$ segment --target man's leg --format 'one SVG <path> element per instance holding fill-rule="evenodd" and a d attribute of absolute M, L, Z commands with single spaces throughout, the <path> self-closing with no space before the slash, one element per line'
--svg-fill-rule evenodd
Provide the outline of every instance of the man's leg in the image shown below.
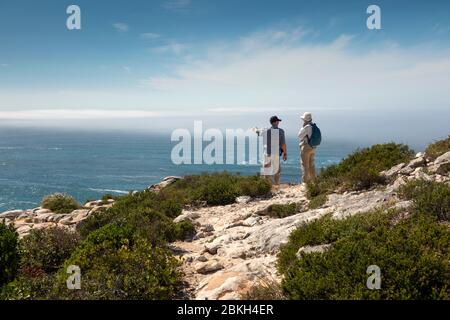
<path fill-rule="evenodd" d="M 280 181 L 281 169 L 281 165 L 280 163 L 278 170 L 278 171 L 274 176 L 275 185 L 279 185 Z"/>
<path fill-rule="evenodd" d="M 313 147 L 310 154 L 309 163 L 309 168 L 310 172 L 309 177 L 311 181 L 314 181 L 316 177 L 315 162 L 315 157 L 316 151 Z"/>
<path fill-rule="evenodd" d="M 306 146 L 302 146 L 301 149 L 301 157 L 300 155 L 301 161 L 302 177 L 302 181 L 303 183 L 307 183 L 309 179 L 309 167 L 308 169 L 309 164 L 308 153 L 306 148 L 308 148 Z"/>

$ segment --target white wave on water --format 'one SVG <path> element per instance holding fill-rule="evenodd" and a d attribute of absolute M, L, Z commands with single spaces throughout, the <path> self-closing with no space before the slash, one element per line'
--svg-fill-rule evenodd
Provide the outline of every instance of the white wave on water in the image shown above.
<path fill-rule="evenodd" d="M 109 192 L 121 194 L 127 194 L 130 192 L 128 191 L 121 190 L 107 189 L 101 189 L 93 188 L 89 188 L 87 189 L 91 191 L 102 192 Z"/>

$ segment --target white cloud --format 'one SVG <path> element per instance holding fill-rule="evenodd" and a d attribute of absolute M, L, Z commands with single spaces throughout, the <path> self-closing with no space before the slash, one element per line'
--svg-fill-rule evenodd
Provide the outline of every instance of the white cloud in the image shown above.
<path fill-rule="evenodd" d="M 0 119 L 5 120 L 69 120 L 76 119 L 74 120 L 91 119 L 114 119 L 137 118 L 152 118 L 160 116 L 160 113 L 156 112 L 141 110 L 114 110 L 92 109 L 81 109 L 77 110 L 67 109 L 41 109 L 39 110 L 9 111 L 0 111 Z"/>
<path fill-rule="evenodd" d="M 139 81 L 139 86 L 100 90 L 84 89 L 56 92 L 52 89 L 8 90 L 0 88 L 0 110 L 50 109 L 77 110 L 81 108 L 95 110 L 124 110 L 128 109 L 149 110 L 159 115 L 176 118 L 183 114 L 213 115 L 218 118 L 227 113 L 231 115 L 286 112 L 339 110 L 355 117 L 373 112 L 388 117 L 393 112 L 403 112 L 406 116 L 426 110 L 450 110 L 450 91 L 447 87 L 450 76 L 450 48 L 437 50 L 431 47 L 405 47 L 384 43 L 370 49 L 354 48 L 353 43 L 361 39 L 347 35 L 343 35 L 333 40 L 313 44 L 307 41 L 309 32 L 302 28 L 278 28 L 252 34 L 235 41 L 203 46 L 199 56 L 192 58 L 193 50 L 200 47 L 189 48 L 189 60 L 186 54 L 186 46 L 175 42 L 170 46 L 154 50 L 164 53 L 170 52 L 179 54 L 179 64 L 164 66 L 170 70 L 164 74 L 153 74 Z M 127 65 L 122 70 L 127 71 Z M 7 114 L 0 114 L 1 118 Z"/>
<path fill-rule="evenodd" d="M 153 48 L 151 50 L 156 53 L 170 53 L 178 55 L 184 52 L 188 49 L 188 45 L 181 43 L 173 41 L 170 41 L 170 42 L 164 45 Z"/>
<path fill-rule="evenodd" d="M 146 33 L 141 33 L 140 36 L 142 39 L 151 40 L 157 39 L 161 37 L 161 35 L 156 33 L 148 32 Z"/>
<path fill-rule="evenodd" d="M 116 22 L 118 23 L 114 23 L 113 26 L 118 32 L 120 32 L 124 33 L 129 31 L 129 29 L 130 29 L 128 24 L 121 22 Z"/>
<path fill-rule="evenodd" d="M 183 11 L 187 9 L 191 4 L 191 0 L 167 0 L 163 2 L 162 7 L 168 10 L 175 11 Z"/>
<path fill-rule="evenodd" d="M 447 51 L 419 48 L 402 48 L 388 43 L 379 45 L 376 50 L 364 49 L 352 50 L 352 43 L 356 38 L 351 35 L 342 35 L 329 43 L 311 44 L 302 39 L 309 32 L 301 28 L 270 30 L 243 37 L 237 42 L 225 43 L 207 48 L 204 58 L 185 59 L 173 68 L 172 75 L 151 76 L 140 82 L 149 88 L 155 90 L 158 100 L 175 105 L 180 100 L 174 100 L 174 96 L 184 96 L 183 103 L 177 107 L 193 106 L 211 109 L 227 106 L 245 106 L 249 108 L 260 108 L 295 107 L 301 109 L 310 107 L 319 108 L 352 108 L 356 110 L 397 108 L 415 110 L 422 108 L 450 106 L 450 92 L 447 88 L 450 77 L 450 56 Z"/>

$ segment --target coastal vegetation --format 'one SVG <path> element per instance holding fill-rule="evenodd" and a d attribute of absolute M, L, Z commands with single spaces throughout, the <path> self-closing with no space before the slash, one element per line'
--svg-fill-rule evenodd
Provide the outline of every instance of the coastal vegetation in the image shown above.
<path fill-rule="evenodd" d="M 445 139 L 439 140 L 431 144 L 426 148 L 425 153 L 425 154 L 433 160 L 450 150 L 450 136 L 449 136 Z"/>
<path fill-rule="evenodd" d="M 450 251 L 450 233 L 448 226 L 450 205 L 450 189 L 447 185 L 435 182 L 412 181 L 398 192 L 414 202 L 410 216 L 404 217 L 401 210 L 386 211 L 381 210 L 360 214 L 341 220 L 335 220 L 330 215 L 301 226 L 291 234 L 288 244 L 281 249 L 278 261 L 278 269 L 284 276 L 281 286 L 284 294 L 290 299 L 447 299 L 450 295 Z M 381 290 L 368 290 L 366 286 L 367 275 L 366 270 L 369 265 L 377 265 L 381 271 Z M 302 246 L 331 245 L 325 252 L 307 253 L 297 253 Z"/>
<path fill-rule="evenodd" d="M 385 144 L 378 144 L 368 148 L 359 149 L 345 158 L 339 163 L 323 168 L 315 181 L 307 185 L 307 196 L 311 199 L 320 195 L 338 191 L 338 192 L 364 190 L 368 189 L 378 184 L 383 184 L 386 180 L 380 173 L 384 170 L 390 169 L 393 166 L 403 162 L 407 162 L 412 159 L 414 153 L 407 145 L 391 143 Z"/>
<path fill-rule="evenodd" d="M 80 223 L 74 232 L 61 228 L 53 228 L 34 230 L 19 242 L 17 234 L 12 226 L 0 225 L 1 267 L 1 299 L 169 299 L 175 297 L 182 282 L 182 275 L 179 271 L 179 263 L 168 246 L 170 242 L 192 238 L 195 233 L 195 226 L 190 221 L 173 222 L 185 206 L 212 205 L 228 204 L 234 202 L 237 196 L 263 197 L 268 195 L 272 186 L 269 181 L 258 176 L 244 176 L 223 173 L 188 176 L 157 192 L 146 190 L 115 198 L 114 206 L 99 210 Z M 81 207 L 69 195 L 55 194 L 43 199 L 42 206 L 56 212 L 67 212 Z M 83 282 L 80 290 L 68 290 L 66 282 L 68 276 L 67 271 L 69 266 L 78 266 L 82 272 Z M 106 195 L 103 200 L 107 201 L 112 196 Z"/>
<path fill-rule="evenodd" d="M 270 197 L 272 187 L 269 181 L 258 176 L 241 176 L 225 172 L 187 176 L 161 188 L 136 191 L 120 197 L 105 195 L 102 202 L 114 199 L 114 205 L 100 207 L 73 228 L 52 227 L 33 230 L 20 240 L 13 226 L 0 223 L 0 299 L 134 299 L 143 300 L 180 298 L 185 275 L 180 267 L 182 262 L 176 255 L 172 242 L 190 240 L 196 235 L 210 233 L 206 250 L 214 257 L 221 244 L 212 232 L 213 226 L 176 218 L 194 211 L 199 207 L 211 207 L 216 215 L 217 206 L 235 203 L 237 197 L 248 196 L 263 203 Z M 382 206 L 352 215 L 336 217 L 333 212 L 307 220 L 289 230 L 277 256 L 277 269 L 282 278 L 281 284 L 274 279 L 260 279 L 253 288 L 241 296 L 248 299 L 447 299 L 450 295 L 450 233 L 449 229 L 450 207 L 450 189 L 447 183 L 428 179 L 420 179 L 411 173 L 405 181 L 390 191 L 397 200 L 408 205 L 386 208 Z M 413 152 L 408 146 L 390 143 L 358 150 L 341 161 L 321 171 L 316 182 L 307 185 L 308 203 L 299 199 L 290 202 L 272 203 L 264 208 L 269 220 L 280 219 L 323 206 L 329 194 L 350 191 L 367 194 L 385 187 L 387 180 L 382 172 L 401 163 L 408 163 L 413 157 Z M 50 210 L 61 213 L 80 208 L 79 204 L 69 196 L 57 194 L 46 197 L 41 204 Z M 82 282 L 80 290 L 71 290 L 67 288 L 68 270 L 75 265 L 81 270 Z M 381 285 L 380 289 L 368 290 L 367 283 L 369 265 L 380 269 Z M 219 270 L 224 266 L 208 258 L 198 266 L 200 271 Z M 436 142 L 430 150 L 436 158 L 450 149 L 444 142 Z M 246 216 L 245 224 L 232 223 L 233 228 L 261 223 L 263 217 Z M 418 168 L 417 174 L 425 172 L 431 166 Z M 272 241 L 267 241 L 268 246 L 274 245 Z"/>
<path fill-rule="evenodd" d="M 52 212 L 59 213 L 67 213 L 77 209 L 81 207 L 74 198 L 68 195 L 60 193 L 55 193 L 44 197 L 41 203 L 42 208 L 51 210 Z"/>

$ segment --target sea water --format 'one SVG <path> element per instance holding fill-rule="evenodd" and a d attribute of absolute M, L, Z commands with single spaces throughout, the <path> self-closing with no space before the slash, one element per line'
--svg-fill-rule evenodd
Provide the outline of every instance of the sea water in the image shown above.
<path fill-rule="evenodd" d="M 245 163 L 230 165 L 174 165 L 171 160 L 171 151 L 177 142 L 171 142 L 170 134 L 136 133 L 115 131 L 107 132 L 74 131 L 41 129 L 0 128 L 0 212 L 12 209 L 23 209 L 37 207 L 45 195 L 57 192 L 70 194 L 82 203 L 89 199 L 97 199 L 106 193 L 117 195 L 126 194 L 132 190 L 141 190 L 169 175 L 180 175 L 226 171 L 248 175 L 257 174 L 261 168 L 257 165 L 249 165 Z M 362 145 L 327 140 L 325 136 L 322 145 L 317 149 L 316 166 L 320 168 L 338 162 L 344 157 Z M 299 183 L 301 179 L 298 142 L 295 136 L 291 137 L 287 135 L 288 162 L 282 162 L 282 183 Z"/>

